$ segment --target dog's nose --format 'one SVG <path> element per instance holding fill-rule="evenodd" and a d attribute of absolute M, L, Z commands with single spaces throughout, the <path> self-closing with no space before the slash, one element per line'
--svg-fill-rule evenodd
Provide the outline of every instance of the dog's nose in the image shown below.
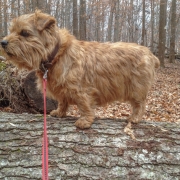
<path fill-rule="evenodd" d="M 1 42 L 1 46 L 4 48 L 8 45 L 8 41 L 6 40 L 2 40 Z"/>

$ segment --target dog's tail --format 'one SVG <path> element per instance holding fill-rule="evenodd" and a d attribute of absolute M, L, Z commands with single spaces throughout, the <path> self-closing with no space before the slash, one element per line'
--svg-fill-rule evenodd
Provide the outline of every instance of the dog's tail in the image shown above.
<path fill-rule="evenodd" d="M 154 57 L 154 64 L 155 68 L 159 68 L 160 64 L 160 63 L 159 59 L 155 56 Z"/>

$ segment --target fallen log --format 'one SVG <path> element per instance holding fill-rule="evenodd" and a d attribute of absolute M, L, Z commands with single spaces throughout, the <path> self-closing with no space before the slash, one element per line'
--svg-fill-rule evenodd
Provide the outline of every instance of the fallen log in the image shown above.
<path fill-rule="evenodd" d="M 86 130 L 78 130 L 74 125 L 76 117 L 54 118 L 48 116 L 47 120 L 49 143 L 49 179 L 54 180 L 111 180 L 124 180 L 128 179 L 135 180 L 148 180 L 152 179 L 169 180 L 171 179 L 176 180 L 180 180 L 180 124 L 161 122 L 143 122 L 132 126 L 136 140 L 133 140 L 122 131 L 127 124 L 124 120 L 114 119 L 97 119 L 90 129 Z M 38 114 L 34 115 L 30 114 L 16 114 L 0 112 L 0 179 L 23 180 L 27 179 L 36 180 L 41 180 L 41 159 L 43 119 L 42 115 Z"/>

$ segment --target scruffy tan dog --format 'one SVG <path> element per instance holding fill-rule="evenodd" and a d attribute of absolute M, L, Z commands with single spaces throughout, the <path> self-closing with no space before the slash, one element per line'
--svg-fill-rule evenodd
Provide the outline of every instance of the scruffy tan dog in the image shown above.
<path fill-rule="evenodd" d="M 137 123 L 142 119 L 145 108 L 145 103 L 148 91 L 153 83 L 155 72 L 155 68 L 159 67 L 159 60 L 145 47 L 136 44 L 120 42 L 116 43 L 104 43 L 80 41 L 78 40 L 65 29 L 60 29 L 57 27 L 55 18 L 47 14 L 45 14 L 37 10 L 35 13 L 31 14 L 23 15 L 13 20 L 10 29 L 10 34 L 1 41 L 1 45 L 7 57 L 5 57 L 20 69 L 25 68 L 29 70 L 36 70 L 38 79 L 37 84 L 39 89 L 42 89 L 42 80 L 45 70 L 48 69 L 47 86 L 47 90 L 48 96 L 58 101 L 58 110 L 53 110 L 50 114 L 53 116 L 62 117 L 66 116 L 66 112 L 69 105 L 76 104 L 81 112 L 81 117 L 76 121 L 75 125 L 82 129 L 90 127 L 94 120 L 94 113 L 93 109 L 97 106 L 101 106 L 114 101 L 129 102 L 132 106 L 132 114 L 127 121 Z"/>

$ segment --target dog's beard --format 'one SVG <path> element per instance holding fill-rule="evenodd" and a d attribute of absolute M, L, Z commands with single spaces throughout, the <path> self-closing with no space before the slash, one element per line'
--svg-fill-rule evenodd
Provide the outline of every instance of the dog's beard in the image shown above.
<path fill-rule="evenodd" d="M 35 69 L 39 69 L 39 65 L 42 60 L 42 59 L 46 59 L 47 55 L 46 51 L 45 50 L 44 45 L 39 42 L 20 42 L 19 40 L 14 42 L 9 42 L 7 47 L 4 50 L 6 58 L 14 64 L 18 66 L 19 65 L 23 68 L 29 69 L 30 70 Z M 21 65 L 24 64 L 24 67 Z"/>

